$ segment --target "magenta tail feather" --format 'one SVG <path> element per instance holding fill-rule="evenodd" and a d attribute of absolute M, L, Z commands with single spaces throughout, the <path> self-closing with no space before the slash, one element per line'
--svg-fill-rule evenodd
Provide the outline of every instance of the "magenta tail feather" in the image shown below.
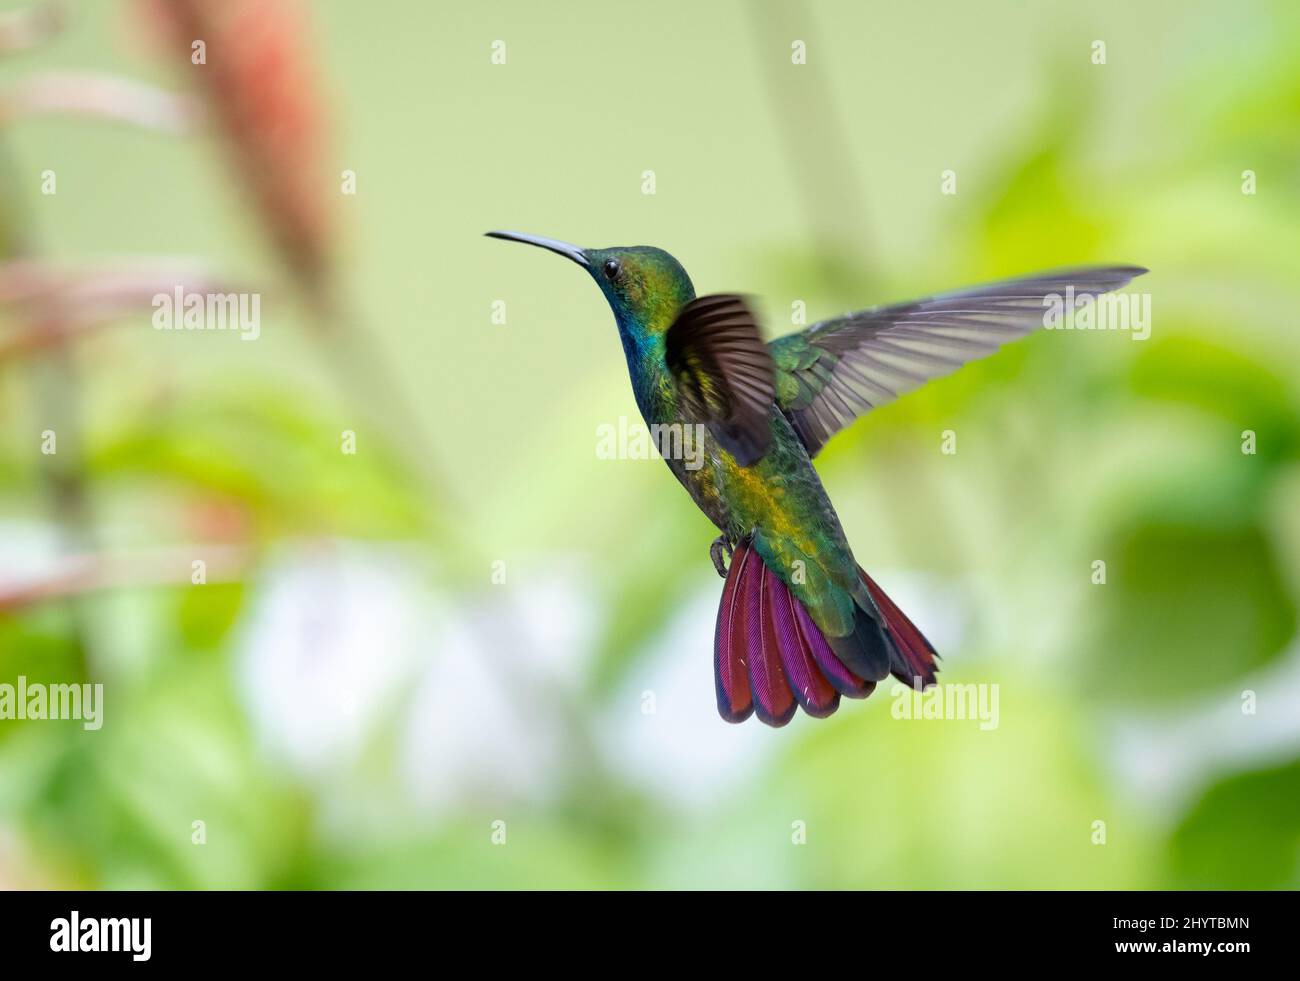
<path fill-rule="evenodd" d="M 726 722 L 740 723 L 752 715 L 754 708 L 748 677 L 747 661 L 746 620 L 743 604 L 745 592 L 740 586 L 750 562 L 761 563 L 760 559 L 753 554 L 744 541 L 736 546 L 724 586 L 715 635 L 715 678 L 719 713 Z"/>
<path fill-rule="evenodd" d="M 912 687 L 927 687 L 936 683 L 937 653 L 931 644 L 911 621 L 893 602 L 866 572 L 859 567 L 859 573 L 880 612 L 893 647 L 891 654 L 891 672 L 896 679 Z"/>
<path fill-rule="evenodd" d="M 769 570 L 764 569 L 765 598 L 769 615 L 770 632 L 775 641 L 787 682 L 800 707 L 809 715 L 820 718 L 830 716 L 838 707 L 840 694 L 820 669 L 809 643 L 799 624 L 796 608 L 802 611 L 802 607 L 779 578 Z M 817 639 L 824 644 L 819 631 L 815 631 Z"/>

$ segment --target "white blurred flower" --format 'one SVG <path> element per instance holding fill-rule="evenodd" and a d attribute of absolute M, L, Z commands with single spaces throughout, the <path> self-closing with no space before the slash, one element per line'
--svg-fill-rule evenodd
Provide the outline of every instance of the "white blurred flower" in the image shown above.
<path fill-rule="evenodd" d="M 514 573 L 508 583 L 490 588 L 460 609 L 444 612 L 437 628 L 432 652 L 414 689 L 403 729 L 400 768 L 413 795 L 423 808 L 441 812 L 468 795 L 480 799 L 543 799 L 560 786 L 571 753 L 569 716 L 577 718 L 585 669 L 590 661 L 595 633 L 592 593 L 575 570 L 550 562 Z"/>
<path fill-rule="evenodd" d="M 377 727 L 392 720 L 396 739 L 396 778 L 409 800 L 426 812 L 442 813 L 469 799 L 538 799 L 557 786 L 568 757 L 566 714 L 578 693 L 593 641 L 592 602 L 575 571 L 553 561 L 544 564 L 545 575 L 520 568 L 507 585 L 487 586 L 462 600 L 435 592 L 426 570 L 408 548 L 354 543 L 332 543 L 288 551 L 264 570 L 254 604 L 240 632 L 239 679 L 254 726 L 267 750 L 328 795 L 347 796 L 366 760 L 361 754 Z"/>
<path fill-rule="evenodd" d="M 288 551 L 261 572 L 251 609 L 241 629 L 237 668 L 242 692 L 253 722 L 266 747 L 306 777 L 325 777 L 356 758 L 365 734 L 391 705 L 403 682 L 409 678 L 428 632 L 427 605 L 415 583 L 424 581 L 421 571 L 399 550 L 333 542 Z"/>

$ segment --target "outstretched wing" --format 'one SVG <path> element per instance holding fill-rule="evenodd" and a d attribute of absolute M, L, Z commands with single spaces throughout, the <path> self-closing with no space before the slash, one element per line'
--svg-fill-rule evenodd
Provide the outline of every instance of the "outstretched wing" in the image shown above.
<path fill-rule="evenodd" d="M 871 309 L 818 323 L 801 332 L 780 338 L 767 345 L 776 367 L 776 401 L 801 437 L 810 455 L 815 455 L 830 437 L 861 415 L 930 380 L 948 374 L 1047 323 L 1054 309 L 1064 308 L 1070 288 L 1076 302 L 1120 288 L 1147 270 L 1134 266 L 1113 266 L 1051 272 L 947 293 L 915 301 Z M 1052 297 L 1060 297 L 1061 308 L 1053 308 Z"/>
<path fill-rule="evenodd" d="M 666 360 L 689 414 L 696 421 L 706 424 L 720 444 L 743 466 L 751 466 L 766 453 L 772 438 L 770 417 L 775 396 L 774 368 L 768 346 L 764 344 L 756 320 L 742 298 L 736 295 L 722 294 L 698 297 L 685 306 L 665 335 Z"/>

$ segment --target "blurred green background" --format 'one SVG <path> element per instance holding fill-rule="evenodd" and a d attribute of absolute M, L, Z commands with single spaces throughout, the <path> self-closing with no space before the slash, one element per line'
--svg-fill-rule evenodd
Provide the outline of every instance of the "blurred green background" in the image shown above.
<path fill-rule="evenodd" d="M 0 289 L 0 681 L 102 682 L 105 723 L 0 721 L 0 888 L 561 887 L 1300 888 L 1300 330 L 1300 11 L 1293 2 L 893 3 L 428 4 L 238 0 L 230 5 L 103 2 L 65 6 L 62 30 L 30 49 L 11 28 L 0 60 L 5 284 L 45 271 L 55 285 L 30 300 Z M 1145 342 L 1121 332 L 1044 332 L 868 417 L 831 443 L 818 463 L 858 557 L 940 648 L 944 680 L 1000 685 L 1000 725 L 893 719 L 889 690 L 777 731 L 717 720 L 710 650 L 720 584 L 706 556 L 714 532 L 658 461 L 598 460 L 596 427 L 637 416 L 611 316 L 589 280 L 559 258 L 482 238 L 490 228 L 514 228 L 594 246 L 657 244 L 680 258 L 700 290 L 754 293 L 775 336 L 803 300 L 809 319 L 996 277 L 1091 261 L 1146 264 L 1153 325 Z M 152 330 L 149 304 L 70 302 L 122 261 L 159 278 L 174 257 L 192 257 L 219 282 L 262 293 L 260 338 Z M 113 87 L 117 77 L 196 101 L 184 133 L 164 131 L 166 95 Z M 193 66 L 180 16 L 209 17 L 207 65 Z M 103 117 L 151 105 L 140 125 Z M 58 454 L 40 452 L 44 430 L 58 431 Z M 5 3 L 10 29 L 30 6 Z"/>

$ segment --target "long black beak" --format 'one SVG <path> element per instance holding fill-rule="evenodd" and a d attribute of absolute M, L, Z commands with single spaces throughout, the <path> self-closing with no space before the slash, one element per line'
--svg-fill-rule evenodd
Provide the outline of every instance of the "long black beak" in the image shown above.
<path fill-rule="evenodd" d="M 543 248 L 568 258 L 585 268 L 590 265 L 582 249 L 569 243 L 545 237 L 531 235 L 510 231 L 489 231 L 486 235 L 494 238 L 525 243 Z"/>

